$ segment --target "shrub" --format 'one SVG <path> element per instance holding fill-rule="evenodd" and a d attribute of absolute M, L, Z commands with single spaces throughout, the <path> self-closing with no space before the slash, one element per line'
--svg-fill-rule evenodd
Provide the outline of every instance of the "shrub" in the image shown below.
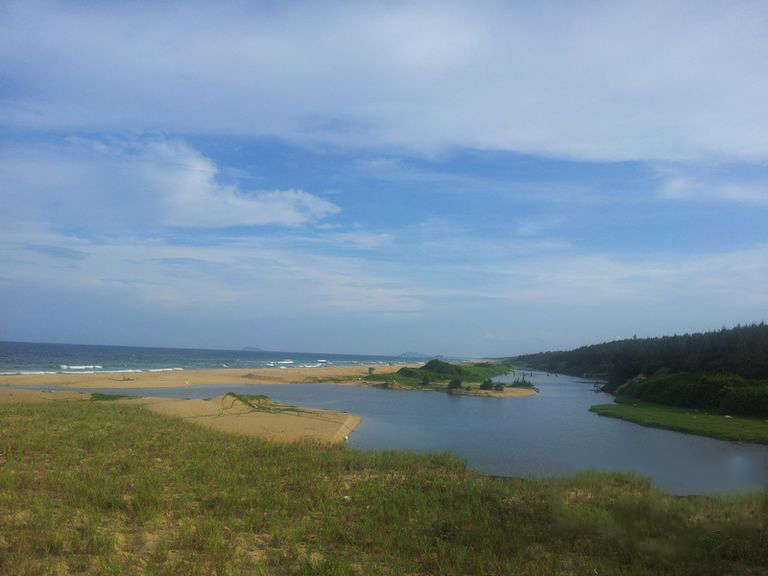
<path fill-rule="evenodd" d="M 462 373 L 461 367 L 436 359 L 434 359 L 427 362 L 422 368 L 422 369 L 441 374 L 460 376 Z"/>
<path fill-rule="evenodd" d="M 462 387 L 462 380 L 459 378 L 454 378 L 449 381 L 448 389 L 458 389 Z"/>
<path fill-rule="evenodd" d="M 491 379 L 487 378 L 481 383 L 480 388 L 482 390 L 489 390 L 493 389 L 493 383 Z"/>
<path fill-rule="evenodd" d="M 720 405 L 720 412 L 726 414 L 742 416 L 761 417 L 768 417 L 768 386 L 754 386 L 748 387 L 730 388 L 724 395 Z"/>
<path fill-rule="evenodd" d="M 404 377 L 411 378 L 422 378 L 422 372 L 418 369 L 408 367 L 404 367 L 399 369 L 397 373 Z"/>
<path fill-rule="evenodd" d="M 679 373 L 639 380 L 634 380 L 621 387 L 618 391 L 618 395 L 626 395 L 644 401 L 689 408 L 718 409 L 728 388 L 743 386 L 744 382 L 740 377 L 724 374 L 703 374 Z"/>
<path fill-rule="evenodd" d="M 534 388 L 533 384 L 529 381 L 523 377 L 517 378 L 510 384 L 508 386 L 516 388 Z"/>

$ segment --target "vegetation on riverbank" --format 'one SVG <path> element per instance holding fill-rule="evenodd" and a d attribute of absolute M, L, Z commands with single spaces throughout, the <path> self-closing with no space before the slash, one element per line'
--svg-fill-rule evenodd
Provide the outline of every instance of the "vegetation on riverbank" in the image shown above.
<path fill-rule="evenodd" d="M 703 409 L 733 416 L 758 417 L 763 418 L 768 417 L 768 381 L 748 380 L 734 374 L 724 373 L 688 373 L 666 374 L 662 372 L 649 378 L 639 377 L 633 379 L 616 389 L 615 393 L 618 399 L 635 400 L 684 408 Z"/>
<path fill-rule="evenodd" d="M 768 444 L 768 420 L 764 419 L 730 416 L 707 410 L 675 407 L 648 403 L 634 402 L 628 398 L 613 404 L 604 404 L 592 406 L 590 410 L 600 415 L 613 417 L 644 425 L 726 440 Z"/>
<path fill-rule="evenodd" d="M 38 574 L 335 574 L 615 574 L 619 575 L 761 573 L 768 564 L 768 538 L 763 495 L 677 498 L 651 488 L 647 480 L 633 475 L 589 472 L 565 479 L 500 479 L 475 474 L 452 456 L 359 451 L 345 447 L 310 444 L 279 444 L 220 433 L 135 407 L 102 402 L 59 402 L 42 405 L 1 405 L 0 413 L 0 573 L 10 576 Z"/>

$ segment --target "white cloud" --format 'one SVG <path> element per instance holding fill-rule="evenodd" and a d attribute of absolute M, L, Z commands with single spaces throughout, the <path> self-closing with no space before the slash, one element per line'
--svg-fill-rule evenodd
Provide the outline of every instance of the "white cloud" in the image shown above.
<path fill-rule="evenodd" d="M 662 198 L 673 200 L 700 201 L 720 201 L 745 204 L 761 207 L 768 207 L 768 181 L 758 182 L 744 182 L 724 181 L 713 178 L 704 180 L 682 174 L 673 174 L 665 178 L 661 187 L 660 194 Z"/>
<path fill-rule="evenodd" d="M 274 225 L 292 227 L 313 223 L 339 212 L 339 207 L 325 199 L 301 190 L 245 191 L 234 185 L 220 182 L 218 168 L 212 161 L 179 139 L 154 138 L 116 141 L 71 139 L 60 145 L 6 147 L 0 151 L 0 188 L 8 202 L 4 217 L 7 221 L 41 221 L 63 226 L 81 226 L 93 230 L 143 230 L 161 226 L 181 226 L 193 228 L 214 228 Z"/>
<path fill-rule="evenodd" d="M 701 2 L 690 0 L 652 0 L 647 2 L 511 3 L 497 1 L 402 3 L 251 3 L 245 2 L 73 3 L 52 1 L 6 2 L 0 22 L 0 62 L 6 79 L 0 112 L 7 127 L 79 130 L 166 130 L 175 133 L 235 134 L 289 138 L 364 147 L 392 146 L 426 153 L 454 147 L 506 150 L 595 160 L 768 159 L 768 75 L 764 74 L 768 53 L 768 4 L 748 0 Z"/>

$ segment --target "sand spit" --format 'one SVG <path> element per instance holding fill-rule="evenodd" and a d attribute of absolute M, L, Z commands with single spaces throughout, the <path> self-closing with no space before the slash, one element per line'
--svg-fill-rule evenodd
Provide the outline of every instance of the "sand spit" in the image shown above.
<path fill-rule="evenodd" d="M 109 402 L 116 404 L 137 405 L 162 414 L 182 418 L 191 422 L 225 432 L 286 442 L 309 440 L 333 443 L 342 442 L 359 424 L 362 418 L 348 413 L 288 406 L 274 403 L 268 400 L 253 401 L 227 394 L 209 400 L 195 399 L 174 399 L 147 397 L 123 399 Z M 91 398 L 91 394 L 66 391 L 47 391 L 0 389 L 0 404 L 15 403 L 41 403 L 55 401 L 85 401 Z"/>
<path fill-rule="evenodd" d="M 347 380 L 366 375 L 370 366 L 378 373 L 390 373 L 399 370 L 403 365 L 357 365 L 353 366 L 335 366 L 304 368 L 285 368 L 186 370 L 162 372 L 64 374 L 24 374 L 0 375 L 0 386 L 50 386 L 58 388 L 104 388 L 115 389 L 138 388 L 167 388 L 201 385 L 291 384 L 300 383 L 332 382 L 336 379 Z"/>
<path fill-rule="evenodd" d="M 360 422 L 362 418 L 348 413 L 306 408 L 285 406 L 268 401 L 250 402 L 229 394 L 206 400 L 198 399 L 180 400 L 148 397 L 118 400 L 119 404 L 141 405 L 155 412 L 188 420 L 197 424 L 225 432 L 289 442 L 304 440 L 316 440 L 333 443 L 343 441 Z"/>

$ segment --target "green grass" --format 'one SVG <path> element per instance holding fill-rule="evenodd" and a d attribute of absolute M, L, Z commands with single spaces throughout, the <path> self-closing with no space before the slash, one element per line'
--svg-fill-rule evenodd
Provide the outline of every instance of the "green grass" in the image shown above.
<path fill-rule="evenodd" d="M 42 405 L 0 405 L 0 574 L 11 576 L 47 574 L 254 575 L 429 575 L 567 575 L 674 575 L 765 574 L 768 563 L 768 538 L 763 494 L 755 493 L 729 497 L 676 498 L 653 489 L 646 479 L 633 475 L 589 472 L 562 479 L 491 478 L 468 470 L 463 462 L 446 455 L 421 455 L 393 452 L 360 452 L 347 447 L 311 444 L 285 445 L 225 434 L 131 406 L 94 402 L 65 402 Z"/>
<path fill-rule="evenodd" d="M 768 420 L 764 419 L 740 417 L 729 417 L 715 412 L 688 408 L 680 408 L 662 405 L 625 400 L 619 403 L 595 405 L 589 409 L 600 415 L 618 418 L 644 425 L 727 440 L 768 444 Z"/>

